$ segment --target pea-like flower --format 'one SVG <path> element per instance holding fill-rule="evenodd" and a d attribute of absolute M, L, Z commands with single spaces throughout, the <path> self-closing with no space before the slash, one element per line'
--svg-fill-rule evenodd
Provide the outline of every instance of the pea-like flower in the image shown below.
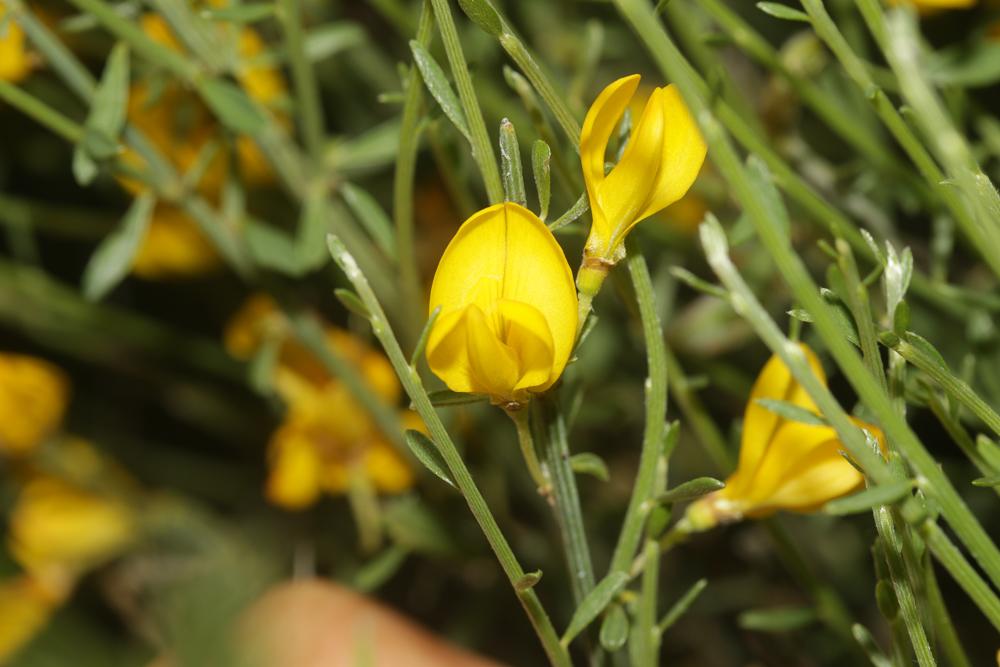
<path fill-rule="evenodd" d="M 250 298 L 230 322 L 225 335 L 225 346 L 234 357 L 248 359 L 268 340 L 281 342 L 273 379 L 274 387 L 288 408 L 282 422 L 272 435 L 268 447 L 268 476 L 264 495 L 273 503 L 290 510 L 304 509 L 315 503 L 324 492 L 335 495 L 347 493 L 354 478 L 362 478 L 381 494 L 396 494 L 408 490 L 414 483 L 414 474 L 407 462 L 345 385 L 330 375 L 313 353 L 290 337 L 288 320 L 269 296 L 259 295 Z M 331 326 L 325 326 L 324 333 L 327 344 L 352 365 L 371 390 L 388 405 L 397 405 L 403 391 L 388 360 L 355 336 Z M 399 417 L 403 427 L 423 430 L 423 424 L 414 412 L 401 411 Z"/>
<path fill-rule="evenodd" d="M 841 453 L 844 449 L 833 427 L 787 420 L 759 403 L 760 399 L 781 400 L 818 415 L 818 408 L 778 356 L 772 356 L 756 380 L 745 412 L 738 467 L 726 482 L 726 487 L 693 503 L 688 509 L 684 521 L 685 528 L 695 531 L 709 528 L 719 523 L 735 521 L 745 518 L 762 518 L 781 510 L 806 513 L 816 511 L 828 502 L 856 490 L 863 485 L 863 476 Z M 799 344 L 813 372 L 826 385 L 826 377 L 817 357 L 806 345 Z M 879 428 L 854 419 L 856 425 L 869 431 L 884 449 L 884 438 Z"/>
<path fill-rule="evenodd" d="M 576 337 L 578 304 L 572 274 L 562 249 L 541 219 L 523 207 L 509 202 L 482 209 L 464 222 L 442 255 L 433 280 L 429 303 L 431 312 L 440 306 L 441 312 L 429 336 L 426 351 L 429 368 L 455 392 L 484 394 L 506 409 L 516 409 L 528 401 L 531 394 L 545 391 L 558 380 L 568 361 Z"/>
<path fill-rule="evenodd" d="M 0 353 L 0 453 L 11 455 L 23 455 L 29 453 L 59 426 L 66 408 L 69 391 L 68 381 L 62 371 L 45 361 L 24 355 Z"/>
<path fill-rule="evenodd" d="M 584 252 L 584 265 L 581 269 L 582 291 L 589 291 L 588 272 L 598 288 L 606 270 L 624 256 L 622 244 L 627 233 L 640 221 L 662 210 L 683 197 L 698 175 L 706 154 L 706 145 L 676 86 L 670 85 L 653 90 L 632 130 L 627 144 L 616 165 L 606 174 L 608 144 L 639 85 L 640 75 L 630 75 L 611 83 L 598 96 L 588 111 L 581 134 L 580 153 L 593 221 Z"/>

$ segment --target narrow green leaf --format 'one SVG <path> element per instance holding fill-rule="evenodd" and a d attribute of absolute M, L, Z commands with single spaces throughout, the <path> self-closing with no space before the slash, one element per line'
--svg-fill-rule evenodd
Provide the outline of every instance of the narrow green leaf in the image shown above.
<path fill-rule="evenodd" d="M 975 446 L 978 453 L 994 470 L 1000 472 L 1000 445 L 984 434 L 979 434 L 976 438 Z"/>
<path fill-rule="evenodd" d="M 385 255 L 396 262 L 396 249 L 394 227 L 388 215 L 374 197 L 365 190 L 349 182 L 344 182 L 340 188 L 340 194 L 351 211 Z"/>
<path fill-rule="evenodd" d="M 620 604 L 611 604 L 602 622 L 599 635 L 601 646 L 609 652 L 614 653 L 623 647 L 627 639 L 629 631 L 629 621 L 626 612 Z"/>
<path fill-rule="evenodd" d="M 294 239 L 286 233 L 268 224 L 253 220 L 247 220 L 244 229 L 244 234 L 249 252 L 255 263 L 264 268 L 271 269 L 290 276 L 299 276 L 302 272 L 298 253 Z"/>
<path fill-rule="evenodd" d="M 430 53 L 417 41 L 411 40 L 410 45 L 417 67 L 428 90 L 438 103 L 442 110 L 460 132 L 471 142 L 471 136 L 463 109 L 443 70 Z"/>
<path fill-rule="evenodd" d="M 526 573 L 514 583 L 514 587 L 517 592 L 522 593 L 536 586 L 542 578 L 543 574 L 541 570 L 537 570 L 533 572 Z"/>
<path fill-rule="evenodd" d="M 129 84 L 130 80 L 129 53 L 127 45 L 121 42 L 114 46 L 109 56 L 99 84 L 95 90 L 92 102 L 85 125 L 85 138 L 74 150 L 72 169 L 77 182 L 84 186 L 91 183 L 96 176 L 98 171 L 95 161 L 112 157 L 117 151 L 118 138 L 124 126 L 127 113 Z"/>
<path fill-rule="evenodd" d="M 483 402 L 487 400 L 486 396 L 479 394 L 469 394 L 456 392 L 446 389 L 429 392 L 428 396 L 435 407 L 443 407 Z"/>
<path fill-rule="evenodd" d="M 699 477 L 683 483 L 667 491 L 656 498 L 656 502 L 661 504 L 682 502 L 692 500 L 716 491 L 725 487 L 725 483 L 717 479 L 710 477 Z"/>
<path fill-rule="evenodd" d="M 356 293 L 349 289 L 343 288 L 335 288 L 334 293 L 339 302 L 351 312 L 367 320 L 371 320 L 371 313 L 357 295 Z"/>
<path fill-rule="evenodd" d="M 367 563 L 353 576 L 353 587 L 357 590 L 363 592 L 371 592 L 377 590 L 393 576 L 404 563 L 409 553 L 407 549 L 397 545 L 393 545 L 387 548 L 376 557 Z"/>
<path fill-rule="evenodd" d="M 267 120 L 259 108 L 255 105 L 241 88 L 228 80 L 215 78 L 207 78 L 200 81 L 197 86 L 197 90 L 206 104 L 223 124 L 233 131 L 253 136 L 263 131 L 267 124 Z"/>
<path fill-rule="evenodd" d="M 589 210 L 589 202 L 587 193 L 585 191 L 572 206 L 561 216 L 554 221 L 548 224 L 549 229 L 554 232 L 574 222 Z"/>
<path fill-rule="evenodd" d="M 415 368 L 421 356 L 423 356 L 429 335 L 443 307 L 439 305 L 433 310 L 423 328 L 414 347 L 414 349 L 411 355 L 409 364 L 411 368 Z"/>
<path fill-rule="evenodd" d="M 778 633 L 796 630 L 811 624 L 817 620 L 816 612 L 810 607 L 796 607 L 788 606 L 746 611 L 738 616 L 738 625 L 743 629 Z"/>
<path fill-rule="evenodd" d="M 784 419 L 791 421 L 810 425 L 823 426 L 827 425 L 827 421 L 820 416 L 802 407 L 782 400 L 761 398 L 754 400 L 757 404 Z"/>
<path fill-rule="evenodd" d="M 629 577 L 627 573 L 619 571 L 610 573 L 595 586 L 580 603 L 572 617 L 568 626 L 561 640 L 562 645 L 566 646 L 600 614 L 601 614 L 611 601 L 628 583 Z"/>
<path fill-rule="evenodd" d="M 405 439 L 407 445 L 416 458 L 429 470 L 439 478 L 451 486 L 456 487 L 445 462 L 434 443 L 424 433 L 414 430 L 406 430 Z"/>
<path fill-rule="evenodd" d="M 951 371 L 947 363 L 936 347 L 923 337 L 913 332 L 906 332 L 905 341 L 918 352 L 920 358 L 921 364 L 914 364 L 922 366 L 931 365 L 935 366 L 944 373 L 951 375 Z"/>
<path fill-rule="evenodd" d="M 487 0 L 459 0 L 459 5 L 463 12 L 480 28 L 492 36 L 496 37 L 503 31 L 503 27 L 501 19 L 497 12 Z"/>
<path fill-rule="evenodd" d="M 307 59 L 314 64 L 322 61 L 338 53 L 364 45 L 367 41 L 367 35 L 364 28 L 359 24 L 348 22 L 336 22 L 310 29 L 305 38 L 305 51 Z"/>
<path fill-rule="evenodd" d="M 899 336 L 904 336 L 910 324 L 910 310 L 907 302 L 904 300 L 899 302 L 893 315 L 893 324 L 892 326 L 893 332 Z"/>
<path fill-rule="evenodd" d="M 120 223 L 118 228 L 104 239 L 92 255 L 83 273 L 82 288 L 85 298 L 94 301 L 99 300 L 118 284 L 131 270 L 132 262 L 144 239 L 156 201 L 152 194 L 147 193 L 139 196 L 135 199 Z"/>
<path fill-rule="evenodd" d="M 574 455 L 570 457 L 570 465 L 574 473 L 579 474 L 586 474 L 605 482 L 609 481 L 609 473 L 607 465 L 600 457 L 592 453 L 587 452 Z"/>
<path fill-rule="evenodd" d="M 707 579 L 702 578 L 693 584 L 674 604 L 657 625 L 658 632 L 662 634 L 672 626 L 691 606 L 706 587 L 708 583 Z"/>
<path fill-rule="evenodd" d="M 727 291 L 718 285 L 708 282 L 697 276 L 687 269 L 680 266 L 671 266 L 670 271 L 671 275 L 684 283 L 693 289 L 708 295 L 728 301 L 729 297 Z"/>
<path fill-rule="evenodd" d="M 551 149 L 545 141 L 539 139 L 532 144 L 532 163 L 533 175 L 540 208 L 539 217 L 544 222 L 548 215 L 551 196 L 551 175 L 550 171 Z"/>
<path fill-rule="evenodd" d="M 829 502 L 823 508 L 825 513 L 833 515 L 844 515 L 870 511 L 875 507 L 892 504 L 910 495 L 913 485 L 912 479 L 896 482 L 876 485 L 852 495 Z"/>
<path fill-rule="evenodd" d="M 972 481 L 972 485 L 979 487 L 1000 487 L 1000 476 L 996 476 L 992 477 L 988 477 L 978 478 Z"/>
<path fill-rule="evenodd" d="M 499 134 L 499 144 L 501 163 L 501 173 L 507 201 L 526 206 L 526 195 L 520 151 L 516 131 L 513 124 L 505 117 L 501 122 Z"/>
<path fill-rule="evenodd" d="M 778 19 L 811 23 L 809 16 L 805 13 L 801 11 L 780 3 L 774 2 L 758 2 L 756 6 L 765 13 Z"/>

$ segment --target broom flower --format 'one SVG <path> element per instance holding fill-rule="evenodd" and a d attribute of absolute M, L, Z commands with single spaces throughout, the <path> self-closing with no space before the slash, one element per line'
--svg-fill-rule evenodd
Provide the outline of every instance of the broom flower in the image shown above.
<path fill-rule="evenodd" d="M 580 156 L 593 219 L 578 280 L 581 293 L 592 296 L 598 291 L 609 268 L 624 256 L 623 241 L 630 230 L 639 222 L 681 199 L 694 182 L 705 159 L 706 145 L 676 86 L 670 85 L 654 89 L 647 100 L 618 163 L 606 174 L 606 155 L 609 142 L 639 85 L 640 75 L 630 75 L 614 81 L 600 93 L 588 111 L 581 133 Z"/>
<path fill-rule="evenodd" d="M 833 428 L 824 424 L 805 423 L 784 418 L 760 403 L 765 400 L 780 400 L 816 415 L 819 409 L 778 356 L 772 356 L 763 368 L 752 389 L 745 413 L 738 466 L 735 472 L 727 479 L 725 488 L 704 497 L 690 505 L 681 524 L 688 533 L 705 530 L 718 524 L 749 518 L 763 518 L 781 510 L 804 513 L 816 511 L 828 502 L 863 487 L 864 477 L 842 454 L 843 446 Z M 799 344 L 814 374 L 826 385 L 826 377 L 817 357 L 806 345 Z M 878 427 L 853 419 L 856 426 L 868 430 L 884 448 L 884 437 Z"/>
<path fill-rule="evenodd" d="M 508 202 L 485 208 L 466 220 L 441 256 L 431 287 L 430 310 L 441 307 L 440 314 L 428 338 L 426 353 L 429 367 L 453 392 L 487 394 L 492 402 L 512 411 L 524 405 L 533 393 L 544 392 L 558 380 L 568 361 L 576 337 L 578 304 L 571 270 L 560 246 L 542 221 L 524 207 Z"/>

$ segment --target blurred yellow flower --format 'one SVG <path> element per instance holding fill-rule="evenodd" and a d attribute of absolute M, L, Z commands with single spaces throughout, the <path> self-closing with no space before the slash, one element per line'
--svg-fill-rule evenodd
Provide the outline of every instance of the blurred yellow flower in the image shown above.
<path fill-rule="evenodd" d="M 199 230 L 196 224 L 186 213 L 175 207 L 165 204 L 158 204 L 149 225 L 144 242 L 134 258 L 132 269 L 135 274 L 148 279 L 180 278 L 209 272 L 220 265 L 220 259 L 214 248 Z"/>
<path fill-rule="evenodd" d="M 50 590 L 68 593 L 79 576 L 116 554 L 133 539 L 136 529 L 135 517 L 132 510 L 124 502 L 75 485 L 63 479 L 46 475 L 37 475 L 28 480 L 18 497 L 9 517 L 8 547 L 15 560 L 38 581 L 43 582 Z"/>
<path fill-rule="evenodd" d="M 863 475 L 840 454 L 844 448 L 832 427 L 786 420 L 757 402 L 761 399 L 781 400 L 816 414 L 820 413 L 814 402 L 796 381 L 779 357 L 772 356 L 756 380 L 745 412 L 738 467 L 726 482 L 726 487 L 695 502 L 687 510 L 685 521 L 692 530 L 704 530 L 722 522 L 765 517 L 778 511 L 812 512 L 832 500 L 856 490 L 864 484 Z M 826 376 L 815 354 L 805 344 L 799 344 L 812 370 L 825 386 Z M 879 428 L 854 419 L 856 425 L 869 431 L 884 448 L 884 438 Z"/>
<path fill-rule="evenodd" d="M 600 276 L 587 276 L 588 271 L 602 274 L 623 256 L 622 241 L 635 224 L 679 200 L 688 190 L 698 174 L 706 154 L 706 145 L 676 86 L 671 85 L 653 90 L 631 132 L 630 137 L 618 163 L 606 175 L 605 171 L 608 143 L 639 85 L 640 75 L 630 75 L 613 82 L 600 93 L 588 111 L 581 134 L 580 153 L 593 221 L 585 249 L 582 276 L 586 276 L 582 290 L 590 290 L 588 279 L 594 280 L 599 289 Z"/>
<path fill-rule="evenodd" d="M 52 614 L 59 605 L 60 600 L 52 595 L 43 585 L 27 574 L 0 581 L 0 664 L 5 664 L 39 632 L 47 623 Z"/>
<path fill-rule="evenodd" d="M 33 59 L 28 51 L 23 31 L 16 21 L 8 17 L 5 3 L 0 0 L 0 43 L 0 80 L 16 82 L 26 77 L 31 72 Z"/>
<path fill-rule="evenodd" d="M 330 375 L 310 351 L 290 337 L 288 322 L 272 299 L 264 294 L 250 298 L 232 319 L 225 333 L 226 348 L 237 358 L 247 359 L 269 339 L 280 342 L 279 357 L 274 376 L 275 388 L 286 404 L 287 410 L 281 425 L 272 435 L 268 448 L 269 473 L 265 493 L 270 501 L 288 509 L 302 509 L 316 502 L 322 493 L 339 494 L 348 491 L 353 475 L 363 475 L 379 492 L 392 494 L 408 490 L 415 483 L 412 470 L 365 409 L 342 383 Z M 397 405 L 401 396 L 401 387 L 387 359 L 356 337 L 342 330 L 328 326 L 324 331 L 327 344 L 356 368 L 370 388 L 389 405 Z M 405 427 L 422 429 L 422 424 L 415 414 L 405 410 L 399 417 Z"/>
<path fill-rule="evenodd" d="M 146 135 L 157 149 L 181 175 L 192 169 L 211 143 L 217 143 L 217 150 L 202 174 L 197 187 L 198 192 L 210 199 L 215 200 L 233 167 L 238 167 L 241 177 L 252 186 L 273 182 L 274 175 L 267 160 L 251 136 L 238 135 L 234 141 L 234 161 L 228 158 L 225 149 L 226 135 L 210 112 L 196 95 L 176 82 L 158 82 L 136 81 L 129 92 L 128 120 Z M 221 264 L 215 250 L 188 215 L 176 207 L 162 203 L 157 205 L 146 237 L 133 266 L 136 274 L 149 279 L 177 278 L 203 274 Z M 251 27 L 243 26 L 234 33 L 240 65 L 234 75 L 249 96 L 275 113 L 276 120 L 283 125 L 289 125 L 287 115 L 276 107 L 288 91 L 279 69 L 260 61 L 265 44 Z M 183 48 L 166 20 L 158 14 L 148 13 L 140 17 L 140 25 L 147 36 L 167 47 L 179 51 Z M 140 192 L 145 186 L 129 179 L 122 179 L 123 183 L 133 192 Z M 132 151 L 125 158 L 135 166 L 142 167 L 142 159 Z"/>
<path fill-rule="evenodd" d="M 56 429 L 62 420 L 69 394 L 68 380 L 60 370 L 47 362 L 28 356 L 0 352 L 0 453 L 20 455 L 29 452 Z"/>
<path fill-rule="evenodd" d="M 452 391 L 485 394 L 496 404 L 512 410 L 524 404 L 532 393 L 544 392 L 556 382 L 566 366 L 575 341 L 578 305 L 572 274 L 562 249 L 540 218 L 518 204 L 506 203 L 483 209 L 465 221 L 440 258 L 431 289 L 430 310 L 441 307 L 440 315 L 428 338 L 426 354 L 429 367 Z"/>

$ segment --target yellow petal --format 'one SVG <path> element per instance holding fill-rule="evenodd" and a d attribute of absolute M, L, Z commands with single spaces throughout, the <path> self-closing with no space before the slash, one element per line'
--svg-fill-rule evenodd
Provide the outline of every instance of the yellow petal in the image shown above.
<path fill-rule="evenodd" d="M 647 201 L 636 217 L 637 221 L 652 215 L 679 200 L 686 194 L 697 177 L 705 159 L 707 147 L 694 119 L 684 102 L 677 87 L 673 84 L 661 89 L 662 93 L 656 101 L 664 124 L 656 182 Z"/>
<path fill-rule="evenodd" d="M 0 354 L 0 452 L 11 454 L 25 454 L 37 446 L 59 426 L 67 405 L 69 390 L 68 380 L 61 370 L 45 361 L 28 356 L 12 354 Z"/>
<path fill-rule="evenodd" d="M 631 75 L 619 79 L 608 85 L 598 96 L 589 109 L 581 131 L 580 153 L 584 177 L 590 200 L 594 225 L 605 226 L 609 224 L 601 213 L 600 204 L 596 196 L 598 188 L 605 178 L 605 161 L 607 146 L 612 135 L 639 84 L 640 75 Z"/>
<path fill-rule="evenodd" d="M 576 340 L 577 300 L 572 273 L 560 247 L 547 227 L 529 210 L 510 202 L 486 208 L 466 220 L 441 257 L 431 289 L 430 310 L 441 305 L 442 312 L 428 339 L 427 358 L 431 369 L 454 391 L 485 393 L 509 399 L 517 389 L 545 390 L 560 377 Z M 543 373 L 539 363 L 549 355 L 548 348 L 552 349 L 548 368 Z"/>
<path fill-rule="evenodd" d="M 653 91 L 641 116 L 634 128 L 620 160 L 597 188 L 597 199 L 602 216 L 609 226 L 604 230 L 592 228 L 591 236 L 598 235 L 606 244 L 609 251 L 615 247 L 623 236 L 637 221 L 637 216 L 644 206 L 657 180 L 658 168 L 661 158 L 665 125 L 660 100 L 663 96 L 663 90 L 659 88 Z M 588 249 L 592 246 L 588 240 Z"/>
<path fill-rule="evenodd" d="M 268 499 L 273 503 L 287 509 L 296 510 L 310 506 L 318 499 L 320 491 L 320 478 L 322 465 L 319 454 L 307 434 L 295 424 L 285 424 L 273 435 L 269 448 L 269 472 L 265 492 Z"/>
<path fill-rule="evenodd" d="M 486 316 L 477 304 L 470 304 L 466 309 L 465 326 L 463 330 L 465 334 L 471 381 L 478 392 L 500 397 L 511 396 L 520 378 L 518 358 L 515 351 L 498 338 L 496 330 L 487 322 Z"/>
<path fill-rule="evenodd" d="M 744 416 L 738 468 L 727 484 L 731 494 L 744 495 L 743 485 L 752 478 L 769 444 L 783 421 L 779 416 L 757 403 L 758 399 L 770 399 L 787 401 L 817 414 L 818 409 L 802 387 L 796 382 L 780 357 L 773 355 L 765 365 L 753 386 Z M 826 377 L 818 358 L 807 345 L 800 343 L 800 347 L 804 354 L 810 367 L 822 384 L 826 386 Z"/>
<path fill-rule="evenodd" d="M 808 459 L 814 451 L 827 443 L 837 443 L 836 431 L 830 427 L 783 421 L 768 445 L 755 471 L 747 480 L 740 498 L 750 506 L 754 506 L 767 503 L 780 487 L 785 484 L 801 461 Z M 846 467 L 853 469 L 846 460 L 841 459 Z"/>
<path fill-rule="evenodd" d="M 847 494 L 863 485 L 863 476 L 840 454 L 844 446 L 837 440 L 829 440 L 816 447 L 785 470 L 783 480 L 762 503 L 746 514 L 751 517 L 765 516 L 777 510 L 804 512 L 814 511 L 830 501 Z"/>
<path fill-rule="evenodd" d="M 0 20 L 3 24 L 3 28 L 0 32 L 0 80 L 16 82 L 22 79 L 30 73 L 32 60 L 27 48 L 24 34 L 19 24 L 14 20 L 4 20 L 6 12 L 5 4 L 0 1 Z"/>
<path fill-rule="evenodd" d="M 0 664 L 5 664 L 39 632 L 43 629 L 58 606 L 30 576 L 20 576 L 0 582 Z"/>
<path fill-rule="evenodd" d="M 406 461 L 387 443 L 380 440 L 371 444 L 365 451 L 364 464 L 365 470 L 375 487 L 379 492 L 391 494 L 401 493 L 411 488 L 414 483 L 413 473 Z"/>
<path fill-rule="evenodd" d="M 82 571 L 114 555 L 130 541 L 135 531 L 134 517 L 130 509 L 122 503 L 76 487 L 60 479 L 52 477 L 36 477 L 25 486 L 11 514 L 9 537 L 11 551 L 24 568 L 33 572 L 43 572 L 51 567 L 67 566 Z"/>

